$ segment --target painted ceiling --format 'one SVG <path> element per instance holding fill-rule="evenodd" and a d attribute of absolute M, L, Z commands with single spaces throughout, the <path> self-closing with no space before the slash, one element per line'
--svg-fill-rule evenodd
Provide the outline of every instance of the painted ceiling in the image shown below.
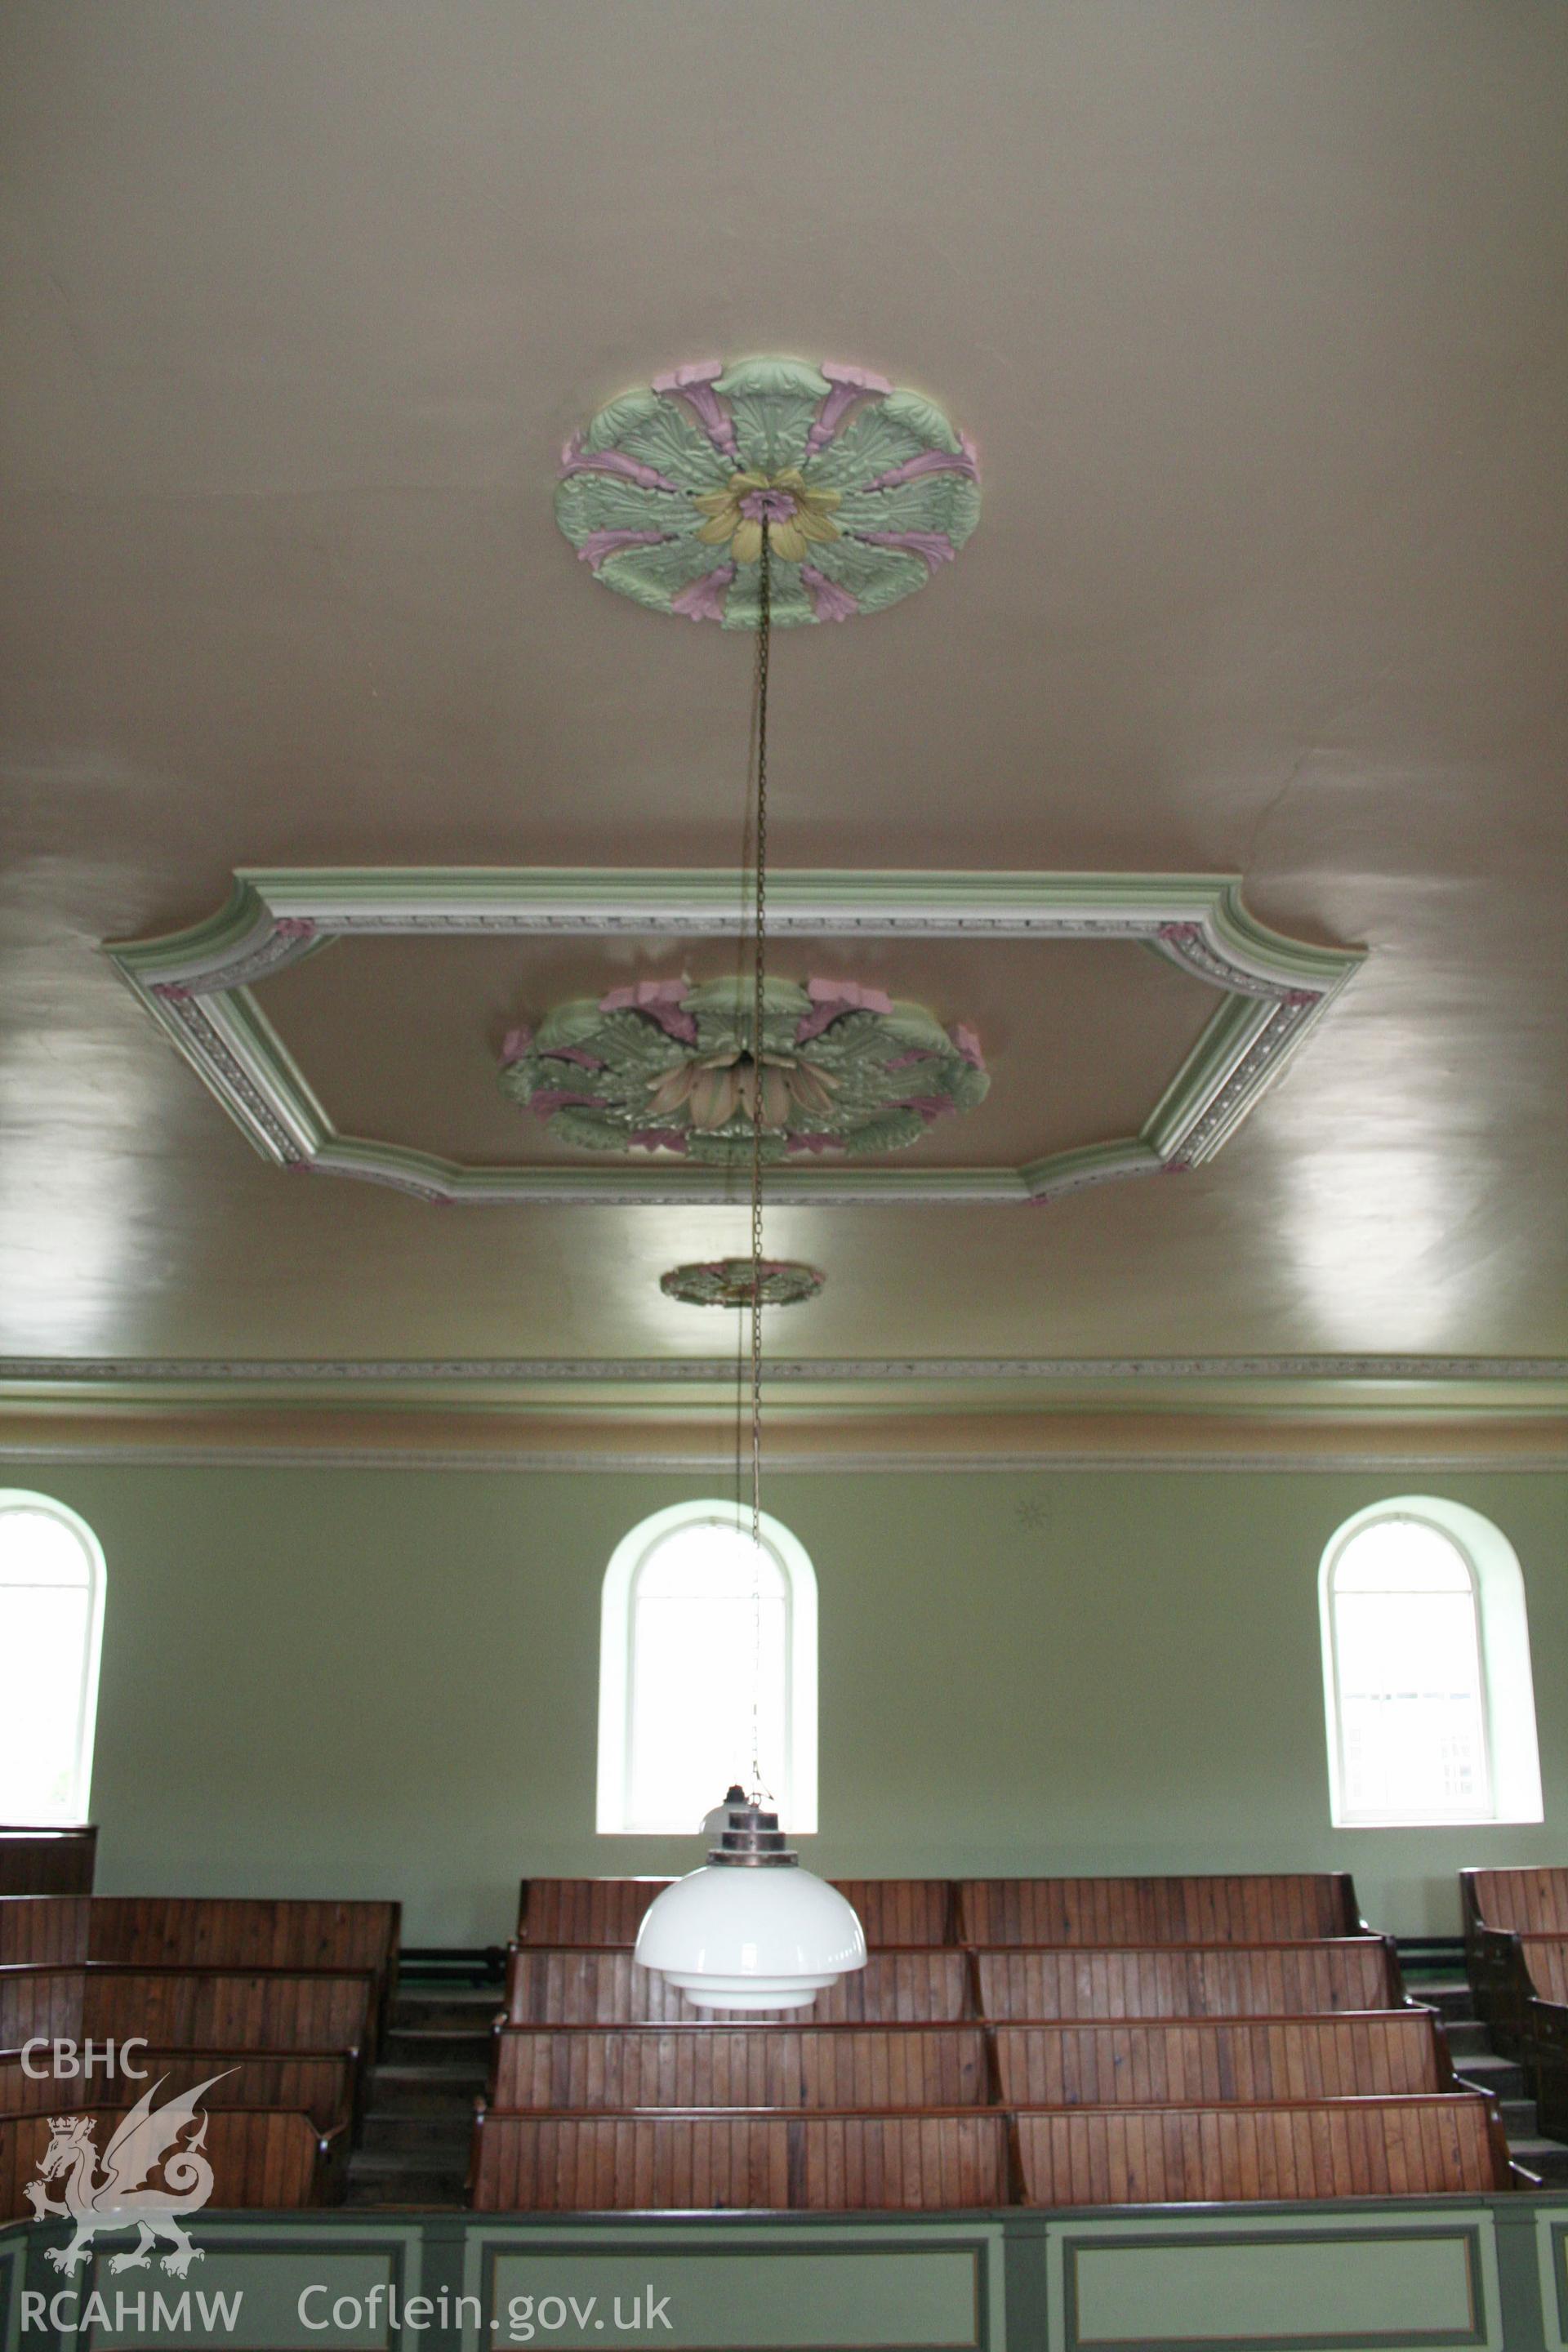
<path fill-rule="evenodd" d="M 1230 877 L 1259 925 L 1366 960 L 1221 1151 L 1173 1185 L 1102 1184 L 1034 1208 L 924 1199 L 780 1202 L 767 1246 L 828 1276 L 778 1340 L 797 1365 L 930 1366 L 932 1393 L 963 1396 L 954 1362 L 1292 1364 L 1507 1362 L 1531 1379 L 1568 1360 L 1565 589 L 1568 16 L 1556 5 L 1346 0 L 1331 7 L 927 0 L 576 0 L 571 8 L 265 0 L 76 11 L 19 0 L 0 26 L 5 361 L 0 740 L 0 1352 L 15 1399 L 68 1398 L 70 1367 L 136 1388 L 135 1367 L 478 1362 L 689 1368 L 725 1350 L 729 1321 L 662 1295 L 664 1270 L 744 1247 L 744 1209 L 709 1202 L 537 1202 L 447 1213 L 369 1184 L 299 1182 L 256 1153 L 99 950 L 212 917 L 239 868 L 734 868 L 743 845 L 750 638 L 644 612 L 575 561 L 552 512 L 561 446 L 607 400 L 700 355 L 836 354 L 936 400 L 978 446 L 984 508 L 961 558 L 891 610 L 782 636 L 773 657 L 773 853 L 790 869 Z M 257 997 L 338 1125 L 476 1160 L 525 1156 L 521 1119 L 494 1081 L 507 1028 L 560 1001 L 676 971 L 716 978 L 731 950 L 709 940 L 564 937 L 348 941 L 258 984 Z M 1142 950 L 1090 941 L 847 939 L 786 950 L 780 971 L 854 978 L 975 1030 L 992 1078 L 984 1105 L 910 1147 L 908 1166 L 1006 1163 L 1135 1126 L 1215 1009 L 1204 982 Z M 766 22 L 787 30 L 787 63 L 757 67 Z M 571 1160 L 536 1124 L 526 1154 Z"/>

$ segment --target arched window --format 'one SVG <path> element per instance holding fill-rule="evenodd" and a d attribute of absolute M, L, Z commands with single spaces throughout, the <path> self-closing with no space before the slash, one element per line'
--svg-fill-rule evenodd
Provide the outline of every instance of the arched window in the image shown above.
<path fill-rule="evenodd" d="M 104 1596 L 104 1557 L 91 1530 L 72 1510 L 45 1496 L 22 1490 L 0 1490 L 0 1821 L 23 1825 L 83 1822 L 89 1808 Z"/>
<path fill-rule="evenodd" d="M 752 1688 L 759 1692 L 760 1766 L 785 1829 L 808 1834 L 816 1829 L 816 1590 L 812 1564 L 799 1542 L 777 1520 L 763 1516 L 761 1561 L 752 1548 L 749 1511 L 725 1501 L 700 1501 L 661 1511 L 638 1524 L 617 1547 L 605 1576 L 602 1608 L 597 1824 L 600 1832 L 693 1834 L 731 1782 L 750 1777 Z"/>
<path fill-rule="evenodd" d="M 1358 1513 L 1336 1532 L 1322 1559 L 1320 1591 L 1332 1820 L 1344 1827 L 1541 1821 L 1542 1811 L 1523 1580 L 1517 1557 L 1500 1530 L 1474 1510 L 1445 1500 L 1412 1496 L 1392 1499 Z"/>

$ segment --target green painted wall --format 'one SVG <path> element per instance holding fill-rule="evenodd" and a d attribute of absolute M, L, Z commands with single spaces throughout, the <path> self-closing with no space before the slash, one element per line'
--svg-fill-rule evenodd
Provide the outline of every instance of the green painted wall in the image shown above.
<path fill-rule="evenodd" d="M 1517 1546 L 1527 1579 L 1547 1816 L 1543 1829 L 1334 1832 L 1329 1823 L 1315 1587 L 1321 1548 L 1352 1509 L 1421 1483 L 1403 1476 L 1095 1473 L 1027 1475 L 779 1475 L 767 1499 L 812 1552 L 821 1590 L 822 1832 L 806 1856 L 824 1870 L 895 1874 L 1348 1866 L 1373 1923 L 1402 1932 L 1454 1930 L 1459 1864 L 1563 1858 L 1568 1804 L 1568 1581 L 1563 1559 L 1568 1477 L 1519 1475 L 1426 1482 L 1495 1518 Z M 598 1586 L 614 1543 L 644 1513 L 713 1488 L 679 1477 L 239 1468 L 47 1467 L 6 1475 L 67 1500 L 100 1533 L 110 1573 L 94 1793 L 104 1890 L 401 1895 L 412 1943 L 503 1939 L 521 1872 L 670 1871 L 696 1865 L 696 1843 L 596 1839 L 594 1829 Z"/>

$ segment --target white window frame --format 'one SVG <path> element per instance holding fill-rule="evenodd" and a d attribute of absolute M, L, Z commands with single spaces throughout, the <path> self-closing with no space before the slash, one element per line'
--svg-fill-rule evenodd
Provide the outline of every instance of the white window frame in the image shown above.
<path fill-rule="evenodd" d="M 43 1513 L 61 1522 L 80 1544 L 87 1559 L 89 1601 L 87 1633 L 79 1685 L 75 1775 L 70 1805 L 58 1817 L 36 1825 L 50 1827 L 84 1825 L 89 1818 L 91 1780 L 95 1744 L 106 1584 L 106 1566 L 102 1548 L 93 1529 L 79 1514 L 53 1496 L 32 1490 L 0 1488 L 0 1528 L 7 1513 L 19 1510 Z M 0 1788 L 0 1820 L 13 1814 L 5 1791 Z"/>
<path fill-rule="evenodd" d="M 602 1590 L 596 1828 L 599 1834 L 657 1836 L 698 1832 L 699 1821 L 656 1829 L 631 1825 L 631 1722 L 635 1664 L 632 1654 L 636 1588 L 639 1572 L 652 1550 L 680 1527 L 717 1524 L 750 1534 L 752 1511 L 731 1500 L 704 1499 L 672 1506 L 642 1520 L 618 1543 L 605 1571 Z M 784 1830 L 809 1835 L 817 1829 L 817 1588 L 813 1564 L 802 1543 L 779 1521 L 764 1512 L 761 1519 L 762 1538 L 779 1567 L 784 1584 L 785 1629 L 784 1787 L 774 1791 Z M 720 1802 L 724 1790 L 715 1789 L 710 1802 Z"/>
<path fill-rule="evenodd" d="M 1331 1822 L 1338 1828 L 1466 1827 L 1541 1822 L 1543 1811 L 1524 1580 L 1517 1553 L 1500 1529 L 1479 1512 L 1447 1498 L 1405 1495 L 1380 1501 L 1354 1514 L 1337 1528 L 1323 1553 L 1318 1580 Z M 1469 1572 L 1477 1622 L 1482 1727 L 1491 1804 L 1488 1813 L 1457 1813 L 1437 1804 L 1430 1812 L 1389 1814 L 1352 1810 L 1347 1801 L 1333 1585 L 1337 1563 L 1351 1542 L 1373 1524 L 1389 1519 L 1412 1520 L 1427 1526 L 1455 1546 Z"/>

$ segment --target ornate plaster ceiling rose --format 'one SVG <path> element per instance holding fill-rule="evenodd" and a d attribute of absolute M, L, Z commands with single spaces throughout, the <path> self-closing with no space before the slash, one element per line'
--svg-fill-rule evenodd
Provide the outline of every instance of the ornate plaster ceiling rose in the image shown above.
<path fill-rule="evenodd" d="M 718 359 L 679 368 L 610 403 L 564 446 L 555 504 L 560 527 L 599 581 L 654 611 L 735 628 L 757 627 L 763 524 L 770 529 L 772 625 L 790 627 L 882 610 L 921 587 L 963 546 L 978 520 L 980 494 L 975 448 L 931 401 L 858 365 L 756 357 L 727 366 Z"/>
<path fill-rule="evenodd" d="M 774 977 L 764 982 L 761 1066 L 752 1052 L 752 982 L 731 977 L 695 985 L 685 979 L 652 980 L 555 1007 L 534 1032 L 515 1029 L 506 1040 L 500 1079 L 502 1091 L 545 1120 L 558 1141 L 594 1151 L 665 1150 L 710 1164 L 728 1165 L 751 1155 L 759 1095 L 763 1154 L 772 1160 L 835 1151 L 862 1157 L 899 1150 L 918 1140 L 940 1117 L 977 1107 L 990 1084 L 973 1032 L 960 1025 L 951 1034 L 924 1009 L 850 980 L 813 978 L 804 985 Z"/>
<path fill-rule="evenodd" d="M 667 1271 L 659 1280 L 663 1295 L 686 1305 L 739 1309 L 752 1307 L 755 1286 L 751 1258 L 730 1257 L 713 1261 L 687 1263 Z M 761 1265 L 760 1298 L 763 1307 L 773 1307 L 805 1303 L 819 1295 L 826 1282 L 823 1272 L 802 1262 L 764 1259 Z"/>

